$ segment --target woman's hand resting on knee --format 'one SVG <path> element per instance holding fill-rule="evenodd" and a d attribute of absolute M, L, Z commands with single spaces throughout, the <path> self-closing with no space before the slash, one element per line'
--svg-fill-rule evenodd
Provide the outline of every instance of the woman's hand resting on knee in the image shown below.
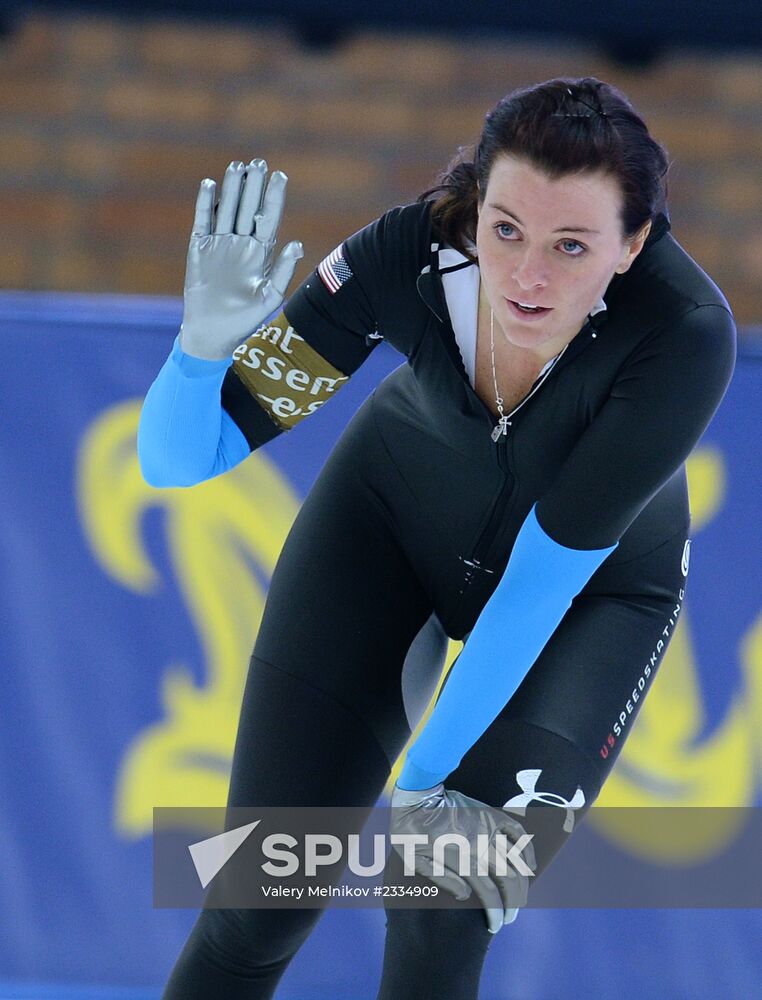
<path fill-rule="evenodd" d="M 416 844 L 412 839 L 391 844 L 406 864 L 406 875 L 413 864 L 416 873 L 423 875 L 461 900 L 469 897 L 473 891 L 485 908 L 489 931 L 493 934 L 516 917 L 518 908 L 526 904 L 529 881 L 537 866 L 531 839 L 519 822 L 504 812 L 456 791 L 446 789 L 442 782 L 431 788 L 419 791 L 402 789 L 395 785 L 391 800 L 391 835 L 425 836 L 425 841 Z"/>

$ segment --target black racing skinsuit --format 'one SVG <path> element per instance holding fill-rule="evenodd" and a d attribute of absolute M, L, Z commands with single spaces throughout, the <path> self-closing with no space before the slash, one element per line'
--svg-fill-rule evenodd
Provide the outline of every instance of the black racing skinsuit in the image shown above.
<path fill-rule="evenodd" d="M 535 501 L 539 522 L 557 543 L 582 550 L 620 543 L 578 594 L 517 691 L 444 784 L 495 807 L 521 792 L 519 771 L 540 771 L 534 789 L 570 802 L 579 788 L 585 796 L 576 823 L 594 801 L 622 748 L 680 616 L 687 572 L 689 516 L 685 460 L 707 426 L 728 386 L 735 359 L 735 326 L 725 296 L 673 238 L 666 215 L 657 216 L 648 240 L 629 271 L 613 278 L 604 296 L 608 308 L 587 321 L 536 393 L 514 415 L 508 435 L 492 442 L 495 419 L 470 385 L 450 324 L 428 201 L 393 209 L 343 243 L 344 272 L 331 290 L 315 270 L 284 305 L 285 322 L 338 372 L 351 376 L 382 336 L 408 358 L 366 399 L 343 433 L 298 513 L 274 571 L 247 678 L 231 775 L 229 806 L 328 805 L 373 807 L 411 731 L 401 696 L 401 672 L 412 642 L 428 621 L 441 622 L 443 640 L 466 638 L 507 564 L 517 532 Z M 271 998 L 282 974 L 323 910 L 203 910 L 167 984 L 164 999 Z M 480 908 L 389 909 L 380 1000 L 474 1000 L 490 937 Z M 254 449 L 283 431 L 238 351 L 222 385 L 222 405 Z M 534 840 L 540 874 L 569 834 Z M 398 856 L 391 852 L 387 881 L 396 882 Z"/>

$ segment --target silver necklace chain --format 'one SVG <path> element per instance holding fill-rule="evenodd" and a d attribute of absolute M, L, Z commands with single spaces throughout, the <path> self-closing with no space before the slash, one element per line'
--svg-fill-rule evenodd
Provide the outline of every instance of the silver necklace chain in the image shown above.
<path fill-rule="evenodd" d="M 497 381 L 494 348 L 494 314 L 491 308 L 490 330 L 491 344 L 491 358 L 493 378 L 496 399 L 496 403 L 500 416 L 499 420 L 491 434 L 492 441 L 497 442 L 501 435 L 507 435 L 508 429 L 511 423 L 503 410 L 503 399 L 500 394 Z"/>
<path fill-rule="evenodd" d="M 503 408 L 503 399 L 498 388 L 494 349 L 494 312 L 490 307 L 490 332 L 492 373 L 497 407 L 500 415 L 498 422 L 491 433 L 492 442 L 498 442 L 499 438 L 508 433 L 508 427 L 512 426 L 509 416 L 513 414 L 521 406 L 538 390 L 556 363 L 568 348 L 569 342 L 564 346 L 560 353 L 553 358 L 553 362 L 545 371 L 543 376 L 536 381 L 531 391 L 509 415 L 505 414 Z M 597 335 L 594 330 L 590 335 L 595 339 Z"/>

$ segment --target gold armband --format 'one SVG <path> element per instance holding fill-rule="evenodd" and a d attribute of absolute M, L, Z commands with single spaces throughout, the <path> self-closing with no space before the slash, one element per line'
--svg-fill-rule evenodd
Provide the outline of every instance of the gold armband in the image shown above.
<path fill-rule="evenodd" d="M 289 324 L 282 311 L 271 323 L 258 329 L 233 352 L 235 373 L 272 419 L 285 430 L 290 429 L 329 400 L 331 396 L 349 377 L 334 367 L 313 349 Z"/>

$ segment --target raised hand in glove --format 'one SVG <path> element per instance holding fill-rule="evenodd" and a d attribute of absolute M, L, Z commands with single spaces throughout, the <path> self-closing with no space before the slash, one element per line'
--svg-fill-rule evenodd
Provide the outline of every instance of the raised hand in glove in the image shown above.
<path fill-rule="evenodd" d="M 299 241 L 288 242 L 273 264 L 272 258 L 284 206 L 287 177 L 282 171 L 274 171 L 266 185 L 267 165 L 263 159 L 254 159 L 247 165 L 235 160 L 226 169 L 218 206 L 215 213 L 215 182 L 208 178 L 202 180 L 197 198 L 194 223 L 187 256 L 184 296 L 184 310 L 179 342 L 183 353 L 207 360 L 224 360 L 281 305 L 298 260 L 305 254 Z"/>
<path fill-rule="evenodd" d="M 505 924 L 513 922 L 520 907 L 526 904 L 529 881 L 536 868 L 536 859 L 530 837 L 519 822 L 504 812 L 456 791 L 446 789 L 440 784 L 421 791 L 404 790 L 395 785 L 391 800 L 391 834 L 427 834 L 426 844 L 409 845 L 392 843 L 395 850 L 405 860 L 404 850 L 412 851 L 415 870 L 459 899 L 468 898 L 473 891 L 484 906 L 489 932 L 495 934 Z M 470 847 L 469 874 L 459 875 L 459 849 L 454 845 L 445 847 L 443 853 L 443 874 L 434 874 L 434 840 L 443 834 L 464 836 Z M 506 861 L 502 865 L 498 863 L 498 854 Z M 477 874 L 481 866 L 489 874 Z M 477 838 L 479 834 L 485 835 L 480 842 Z"/>

